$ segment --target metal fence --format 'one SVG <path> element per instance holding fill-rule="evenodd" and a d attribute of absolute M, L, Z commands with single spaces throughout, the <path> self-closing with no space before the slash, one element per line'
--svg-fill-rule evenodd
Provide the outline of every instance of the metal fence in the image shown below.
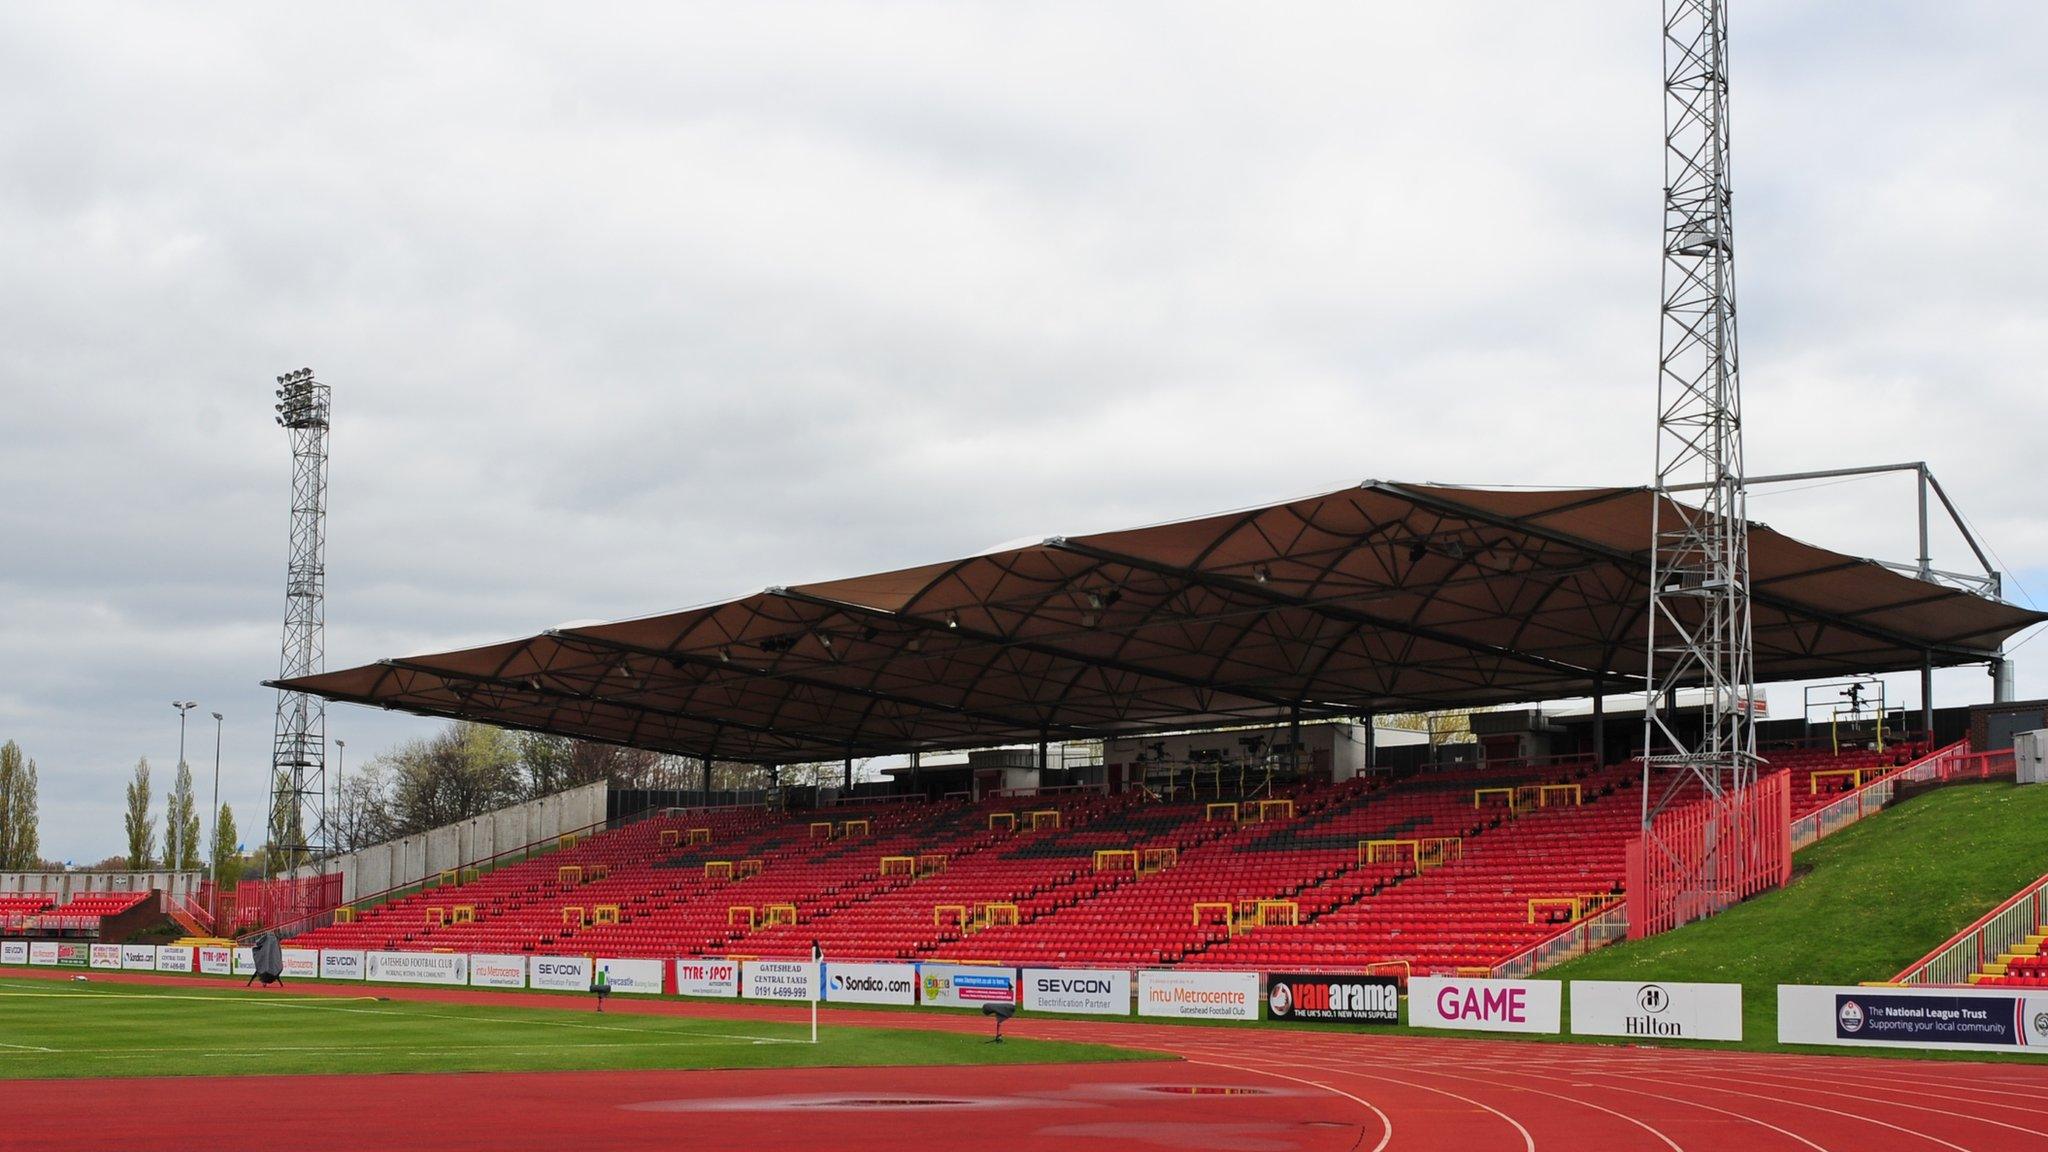
<path fill-rule="evenodd" d="M 2043 876 L 1894 978 L 1895 983 L 1911 985 L 1963 985 L 1987 964 L 2040 929 L 2048 915 L 2048 876 Z"/>
<path fill-rule="evenodd" d="M 1720 801 L 1702 800 L 1658 814 L 1652 826 L 1654 834 L 1629 841 L 1626 860 L 1629 936 L 1633 938 L 1659 933 L 1713 914 L 1748 897 L 1784 885 L 1791 873 L 1789 772 L 1777 772 Z"/>
<path fill-rule="evenodd" d="M 1968 750 L 1964 742 L 1957 741 L 1860 788 L 1792 823 L 1792 847 L 1796 851 L 1882 810 L 1895 798 L 1898 781 L 1933 782 L 1960 779 L 1991 779 L 2013 771 L 2013 753 L 2009 750 L 1975 753 Z"/>
<path fill-rule="evenodd" d="M 1554 965 L 1580 956 L 1626 937 L 1628 927 L 1626 905 L 1616 904 L 1581 918 L 1506 960 L 1494 965 L 1490 974 L 1494 978 L 1525 978 Z"/>

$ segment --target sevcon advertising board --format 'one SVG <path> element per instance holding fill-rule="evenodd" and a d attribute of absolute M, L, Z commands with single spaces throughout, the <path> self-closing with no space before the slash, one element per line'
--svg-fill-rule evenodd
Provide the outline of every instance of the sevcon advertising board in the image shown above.
<path fill-rule="evenodd" d="M 1128 970 L 1026 968 L 1021 974 L 1022 1006 L 1025 1011 L 1128 1016 L 1132 1007 L 1132 979 Z"/>

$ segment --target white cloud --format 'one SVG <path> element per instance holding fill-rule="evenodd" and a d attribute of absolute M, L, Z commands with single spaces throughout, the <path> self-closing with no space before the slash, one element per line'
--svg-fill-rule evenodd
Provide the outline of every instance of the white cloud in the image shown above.
<path fill-rule="evenodd" d="M 1374 477 L 1534 483 L 1640 482 L 1646 475 L 1655 318 L 1659 114 L 1655 10 L 1583 0 L 1539 5 L 652 5 L 596 18 L 577 10 L 10 7 L 0 22 L 0 396 L 0 697 L 6 729 L 42 762 L 50 851 L 94 859 L 116 842 L 118 775 L 138 754 L 174 761 L 172 694 L 228 712 L 227 753 L 240 805 L 260 804 L 283 562 L 285 445 L 268 418 L 271 376 L 310 363 L 336 388 L 329 650 L 334 664 L 519 634 L 552 620 L 656 611 L 756 588 L 958 555 L 1006 537 L 1164 520 Z M 2044 154 L 2029 133 L 2048 113 L 2028 50 L 2048 21 L 2035 5 L 1802 2 L 1736 13 L 1737 182 L 1750 460 L 1761 471 L 1928 457 L 1998 548 L 2048 593 L 2048 527 L 2031 480 L 2048 249 L 2035 220 Z M 1903 494 L 1878 482 L 1771 498 L 1758 512 L 1791 531 L 1852 550 L 1910 555 Z M 366 752 L 417 722 L 337 709 L 332 726 Z"/>

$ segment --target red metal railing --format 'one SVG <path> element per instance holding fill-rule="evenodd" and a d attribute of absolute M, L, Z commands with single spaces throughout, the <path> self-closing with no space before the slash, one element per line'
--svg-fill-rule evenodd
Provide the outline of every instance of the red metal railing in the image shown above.
<path fill-rule="evenodd" d="M 2048 875 L 2043 875 L 1893 978 L 1895 983 L 1917 985 L 1967 985 L 1970 976 L 2048 923 Z"/>
<path fill-rule="evenodd" d="M 1608 905 L 1561 927 L 1558 931 L 1492 966 L 1491 976 L 1495 978 L 1526 978 L 1543 969 L 1576 957 L 1624 938 L 1628 929 L 1628 912 L 1626 902 Z"/>
<path fill-rule="evenodd" d="M 1759 780 L 1754 786 L 1719 802 L 1703 800 L 1665 811 L 1654 818 L 1651 835 L 1630 841 L 1626 855 L 1627 931 L 1631 939 L 1662 932 L 1715 913 L 1747 897 L 1782 885 L 1790 878 L 1792 846 L 1790 835 L 1790 773 L 1778 772 Z"/>

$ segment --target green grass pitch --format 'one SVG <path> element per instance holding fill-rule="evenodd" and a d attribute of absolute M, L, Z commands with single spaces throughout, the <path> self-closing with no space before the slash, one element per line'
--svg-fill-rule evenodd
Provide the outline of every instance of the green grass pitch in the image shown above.
<path fill-rule="evenodd" d="M 596 1013 L 590 1005 L 485 1006 L 269 991 L 0 978 L 0 1078 L 623 1069 L 670 1069 L 1036 1063 L 1153 1059 L 1154 1054 L 1094 1045 L 1007 1038 L 998 1046 L 979 1034 L 826 1025 L 816 1046 L 809 1043 L 809 1025 L 622 1012 Z"/>

